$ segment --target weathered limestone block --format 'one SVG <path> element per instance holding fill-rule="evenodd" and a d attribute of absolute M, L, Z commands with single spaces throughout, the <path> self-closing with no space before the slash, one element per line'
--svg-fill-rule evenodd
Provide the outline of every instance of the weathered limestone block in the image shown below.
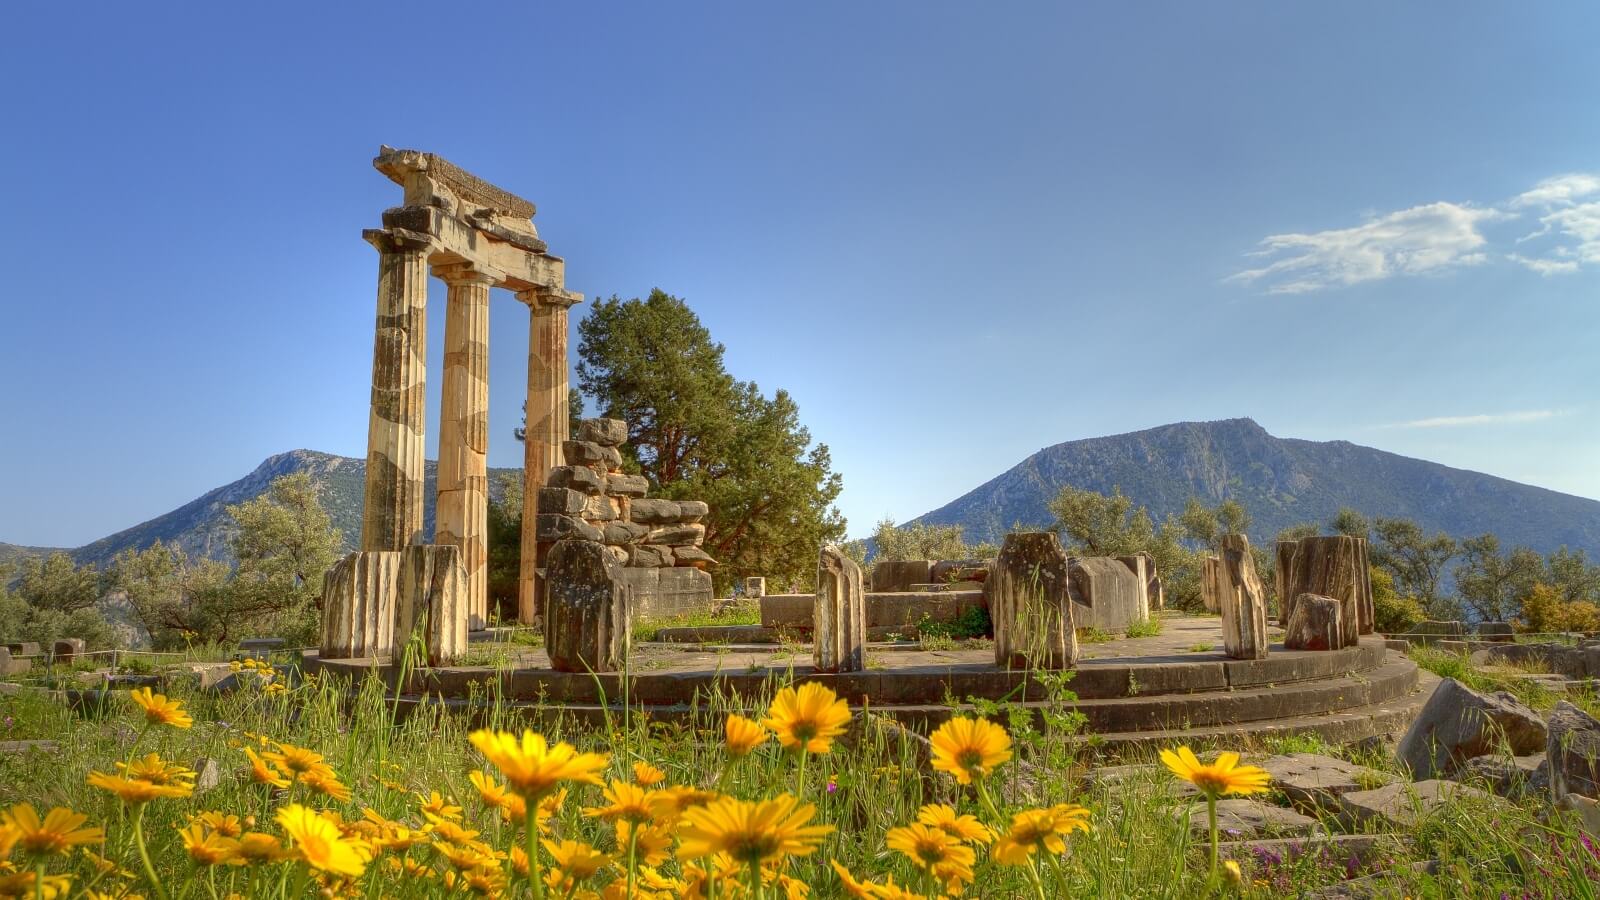
<path fill-rule="evenodd" d="M 586 466 L 562 465 L 549 469 L 546 486 L 566 488 L 588 494 L 598 494 L 604 492 L 608 485 L 608 476 Z"/>
<path fill-rule="evenodd" d="M 626 422 L 620 419 L 602 418 L 590 418 L 579 421 L 575 436 L 577 441 L 588 442 L 607 447 L 618 447 L 628 439 L 628 427 Z"/>
<path fill-rule="evenodd" d="M 1370 790 L 1345 793 L 1340 799 L 1344 817 L 1356 825 L 1372 824 L 1388 830 L 1408 831 L 1416 827 L 1445 803 L 1467 801 L 1489 805 L 1497 800 L 1494 795 L 1450 781 L 1430 779 L 1413 783 L 1401 782 Z"/>
<path fill-rule="evenodd" d="M 1222 537 L 1220 543 L 1219 588 L 1225 652 L 1228 657 L 1239 659 L 1265 659 L 1268 654 L 1268 642 L 1265 589 L 1257 573 L 1248 538 L 1241 534 L 1229 534 Z"/>
<path fill-rule="evenodd" d="M 1550 775 L 1554 796 L 1561 797 L 1571 793 L 1594 799 L 1600 799 L 1600 722 L 1576 706 L 1560 700 L 1549 715 L 1546 751 L 1550 766 Z"/>
<path fill-rule="evenodd" d="M 615 446 L 604 446 L 593 442 L 577 440 L 567 440 L 562 445 L 562 453 L 567 464 L 589 466 L 609 472 L 620 469 L 622 462 L 621 454 Z"/>
<path fill-rule="evenodd" d="M 1246 838 L 1270 834 L 1297 836 L 1311 835 L 1320 831 L 1318 820 L 1293 810 L 1268 804 L 1254 799 L 1241 797 L 1224 799 L 1215 803 L 1219 830 L 1231 836 Z M 1199 802 L 1172 810 L 1173 817 L 1181 823 L 1187 820 L 1189 829 L 1197 835 L 1208 833 L 1209 827 L 1207 803 Z"/>
<path fill-rule="evenodd" d="M 1396 748 L 1396 759 L 1408 768 L 1416 780 L 1447 776 L 1469 759 L 1498 751 L 1503 744 L 1515 755 L 1525 755 L 1546 749 L 1546 726 L 1537 714 L 1508 692 L 1501 691 L 1491 695 L 1478 693 L 1447 677 L 1438 686 Z"/>
<path fill-rule="evenodd" d="M 1358 610 L 1359 614 L 1358 633 L 1364 635 L 1374 633 L 1375 610 L 1370 577 L 1370 564 L 1369 543 L 1366 537 L 1357 537 L 1356 581 L 1358 590 Z"/>
<path fill-rule="evenodd" d="M 638 620 L 662 619 L 686 615 L 711 613 L 716 605 L 710 574 L 691 567 L 630 567 L 623 570 L 622 578 L 632 591 L 631 618 Z"/>
<path fill-rule="evenodd" d="M 323 615 L 320 639 L 320 653 L 323 658 L 335 659 L 391 656 L 394 646 L 395 606 L 402 550 L 388 551 L 355 551 L 339 561 L 325 574 L 323 593 Z"/>
<path fill-rule="evenodd" d="M 697 523 L 709 513 L 709 505 L 703 501 L 693 500 L 679 501 L 679 513 L 680 521 L 687 524 Z"/>
<path fill-rule="evenodd" d="M 981 559 L 964 559 L 960 560 L 933 560 L 927 583 L 942 583 L 954 580 L 972 580 L 983 581 L 987 579 L 988 573 L 995 560 Z"/>
<path fill-rule="evenodd" d="M 1294 650 L 1335 650 L 1345 648 L 1342 605 L 1332 598 L 1306 593 L 1297 597 L 1292 605 L 1294 609 L 1285 629 L 1284 648 Z"/>
<path fill-rule="evenodd" d="M 672 548 L 675 566 L 690 566 L 701 568 L 715 564 L 716 560 L 698 546 L 678 546 Z"/>
<path fill-rule="evenodd" d="M 41 645 L 37 642 L 15 642 L 4 645 L 15 657 L 28 657 L 39 656 L 42 654 Z"/>
<path fill-rule="evenodd" d="M 465 571 L 458 548 L 448 544 L 442 545 L 409 547 L 402 551 L 395 602 L 395 638 L 397 655 L 413 636 L 421 640 L 423 658 L 414 661 L 433 666 L 453 664 L 467 653 L 469 629 L 485 627 L 487 623 L 481 619 L 474 620 L 476 615 L 470 606 Z"/>
<path fill-rule="evenodd" d="M 1141 595 L 1139 602 L 1147 619 L 1152 607 L 1152 597 L 1150 592 L 1151 574 L 1154 567 L 1153 559 L 1147 554 L 1142 552 L 1134 555 L 1116 557 L 1118 561 L 1127 566 L 1137 581 Z"/>
<path fill-rule="evenodd" d="M 616 497 L 643 498 L 648 490 L 648 481 L 643 475 L 612 474 L 607 476 L 606 493 Z"/>
<path fill-rule="evenodd" d="M 577 517 L 551 514 L 538 514 L 536 522 L 536 531 L 539 541 L 552 543 L 568 537 L 586 541 L 599 542 L 603 540 L 603 532 L 598 528 Z"/>
<path fill-rule="evenodd" d="M 746 577 L 742 583 L 742 596 L 746 598 L 752 598 L 757 599 L 766 595 L 766 583 L 764 577 Z"/>
<path fill-rule="evenodd" d="M 1308 814 L 1337 811 L 1339 797 L 1347 793 L 1370 788 L 1394 778 L 1379 771 L 1331 757 L 1308 753 L 1293 753 L 1269 758 L 1260 766 L 1270 774 L 1272 787 L 1281 792 L 1295 807 Z"/>
<path fill-rule="evenodd" d="M 537 502 L 538 513 L 543 514 L 580 515 L 591 498 L 588 494 L 563 487 L 544 487 L 539 490 Z"/>
<path fill-rule="evenodd" d="M 1286 627 L 1295 600 L 1302 594 L 1310 593 L 1335 599 L 1341 603 L 1341 625 L 1346 646 L 1355 644 L 1360 633 L 1361 607 L 1364 585 L 1368 583 L 1367 572 L 1363 567 L 1359 541 L 1353 537 L 1340 535 L 1311 537 L 1297 541 L 1284 596 L 1291 599 L 1284 611 L 1283 623 Z"/>
<path fill-rule="evenodd" d="M 1124 632 L 1131 624 L 1148 619 L 1148 610 L 1145 604 L 1145 586 L 1143 580 L 1117 559 L 1112 557 L 1071 558 L 1068 563 L 1068 587 L 1073 606 L 1073 623 L 1078 628 L 1095 628 L 1105 632 Z"/>
<path fill-rule="evenodd" d="M 0 676 L 10 675 L 22 671 L 27 671 L 30 662 L 26 660 L 13 660 L 10 650 L 4 647 L 0 647 Z"/>
<path fill-rule="evenodd" d="M 835 546 L 822 547 L 819 556 L 816 593 L 813 608 L 814 665 L 819 672 L 853 672 L 865 669 L 866 613 L 862 574 L 858 565 Z"/>
<path fill-rule="evenodd" d="M 1290 540 L 1278 540 L 1275 546 L 1274 587 L 1274 597 L 1277 607 L 1277 615 L 1280 626 L 1287 626 L 1292 598 L 1288 593 L 1293 584 L 1293 569 L 1298 541 Z"/>
<path fill-rule="evenodd" d="M 1502 643 L 1512 643 L 1515 639 L 1515 633 L 1512 624 L 1508 622 L 1479 622 L 1475 628 L 1478 639 L 1484 641 Z"/>
<path fill-rule="evenodd" d="M 1548 795 L 1550 791 L 1550 768 L 1546 753 L 1540 753 L 1508 757 L 1502 754 L 1490 754 L 1468 760 L 1461 768 L 1463 779 L 1476 778 L 1486 782 L 1497 795 L 1513 799 L 1518 799 Z"/>
<path fill-rule="evenodd" d="M 675 565 L 676 561 L 673 549 L 668 546 L 641 545 L 630 547 L 630 558 L 629 565 L 638 568 L 647 568 L 670 567 Z"/>
<path fill-rule="evenodd" d="M 616 520 L 621 516 L 618 501 L 608 496 L 599 495 L 597 496 L 589 497 L 581 512 L 581 517 L 592 523 L 602 523 Z"/>
<path fill-rule="evenodd" d="M 602 539 L 605 544 L 617 546 L 634 544 L 640 542 L 649 531 L 648 527 L 630 522 L 612 521 L 605 524 L 602 529 Z"/>
<path fill-rule="evenodd" d="M 1009 533 L 987 581 L 991 613 L 995 631 L 996 665 L 1007 668 L 1042 669 L 1070 668 L 1077 663 L 1078 649 L 1069 584 L 1067 557 L 1056 535 L 1050 532 Z"/>
<path fill-rule="evenodd" d="M 874 592 L 906 591 L 911 589 L 911 585 L 931 582 L 933 562 L 928 560 L 887 560 L 876 563 L 872 569 L 871 588 Z"/>
<path fill-rule="evenodd" d="M 680 502 L 663 499 L 636 499 L 630 505 L 630 520 L 642 524 L 653 525 L 678 524 L 682 518 Z"/>
<path fill-rule="evenodd" d="M 1203 607 L 1209 612 L 1220 612 L 1219 558 L 1215 556 L 1207 556 L 1202 559 L 1200 584 Z"/>
<path fill-rule="evenodd" d="M 86 642 L 80 638 L 63 638 L 55 641 L 52 646 L 51 656 L 53 664 L 70 663 L 77 657 L 83 655 L 86 651 Z"/>
<path fill-rule="evenodd" d="M 545 643 L 553 669 L 569 672 L 609 672 L 618 670 L 629 649 L 631 590 L 622 577 L 622 569 L 599 542 L 567 539 L 557 542 L 549 554 L 546 571 Z"/>
<path fill-rule="evenodd" d="M 698 545 L 703 542 L 706 530 L 703 524 L 680 524 L 652 528 L 644 538 L 644 543 L 658 545 Z"/>

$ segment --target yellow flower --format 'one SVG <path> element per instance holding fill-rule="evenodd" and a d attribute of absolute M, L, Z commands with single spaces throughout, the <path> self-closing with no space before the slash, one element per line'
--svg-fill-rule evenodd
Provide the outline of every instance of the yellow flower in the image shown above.
<path fill-rule="evenodd" d="M 720 794 L 714 791 L 706 790 L 685 785 L 675 785 L 660 789 L 658 793 L 671 804 L 670 816 L 675 817 L 692 807 L 705 805 L 719 798 Z"/>
<path fill-rule="evenodd" d="M 886 844 L 889 849 L 896 850 L 908 857 L 915 865 L 944 882 L 955 882 L 956 886 L 973 880 L 972 867 L 976 860 L 976 853 L 957 839 L 939 828 L 920 822 L 891 829 L 886 833 Z"/>
<path fill-rule="evenodd" d="M 182 710 L 181 701 L 170 700 L 164 695 L 154 694 L 150 688 L 146 687 L 133 690 L 130 695 L 132 700 L 144 710 L 146 722 L 151 725 L 169 725 L 173 727 L 184 729 L 190 728 L 193 724 L 192 716 Z"/>
<path fill-rule="evenodd" d="M 511 794 L 504 785 L 495 780 L 492 775 L 486 772 L 475 770 L 469 774 L 469 779 L 477 790 L 483 803 L 489 808 L 505 811 L 510 805 Z"/>
<path fill-rule="evenodd" d="M 462 807 L 455 805 L 444 797 L 435 789 L 430 795 L 415 794 L 422 812 L 428 819 L 460 820 L 462 813 Z"/>
<path fill-rule="evenodd" d="M 624 819 L 615 822 L 615 834 L 619 854 L 625 854 L 631 837 L 635 842 L 634 849 L 636 860 L 648 866 L 659 866 L 667 860 L 673 841 L 672 834 L 664 827 L 657 825 L 641 825 Z"/>
<path fill-rule="evenodd" d="M 279 788 L 289 787 L 290 779 L 272 763 L 257 755 L 250 747 L 243 750 L 251 761 L 250 777 L 253 782 Z"/>
<path fill-rule="evenodd" d="M 352 794 L 350 788 L 339 781 L 330 768 L 320 767 L 303 773 L 299 777 L 299 781 L 315 793 L 326 795 L 341 802 L 350 801 Z"/>
<path fill-rule="evenodd" d="M 1194 785 L 1200 792 L 1213 800 L 1225 794 L 1245 795 L 1267 791 L 1270 775 L 1258 766 L 1238 766 L 1239 754 L 1232 752 L 1221 752 L 1213 763 L 1203 765 L 1186 745 L 1176 751 L 1162 750 L 1160 756 L 1162 761 L 1177 777 Z"/>
<path fill-rule="evenodd" d="M 1222 863 L 1225 880 L 1238 887 L 1244 883 L 1244 876 L 1239 864 L 1236 860 L 1229 859 Z"/>
<path fill-rule="evenodd" d="M 260 832 L 247 832 L 239 837 L 236 853 L 239 860 L 248 864 L 270 864 L 291 858 L 295 855 L 293 851 L 283 847 L 277 838 L 272 835 Z"/>
<path fill-rule="evenodd" d="M 991 844 L 995 837 L 994 832 L 972 815 L 958 815 L 955 809 L 945 804 L 928 804 L 918 809 L 917 822 L 935 827 L 962 842 L 986 845 Z"/>
<path fill-rule="evenodd" d="M 104 840 L 103 830 L 97 827 L 81 828 L 87 817 L 64 807 L 53 808 L 41 821 L 35 808 L 30 803 L 21 803 L 0 815 L 0 820 L 9 832 L 9 836 L 0 833 L 0 845 L 6 852 L 0 854 L 0 860 L 6 857 L 13 845 L 20 845 L 25 853 L 36 856 L 69 854 L 76 845 L 99 843 Z"/>
<path fill-rule="evenodd" d="M 194 771 L 177 764 L 166 763 L 155 753 L 151 753 L 129 764 L 118 761 L 116 765 L 125 777 L 149 782 L 156 785 L 183 784 L 191 784 L 196 776 Z"/>
<path fill-rule="evenodd" d="M 298 774 L 326 767 L 323 755 L 302 747 L 274 741 L 277 751 L 263 754 L 264 758 L 287 773 Z"/>
<path fill-rule="evenodd" d="M 191 859 L 203 866 L 211 866 L 222 864 L 242 865 L 244 861 L 237 857 L 238 841 L 211 832 L 201 824 L 196 822 L 179 831 L 183 844 Z"/>
<path fill-rule="evenodd" d="M 959 784 L 970 784 L 973 778 L 986 776 L 996 767 L 1011 759 L 1011 740 L 1004 728 L 981 718 L 956 717 L 947 721 L 930 736 L 933 768 L 953 775 Z"/>
<path fill-rule="evenodd" d="M 739 715 L 729 715 L 725 723 L 726 745 L 729 755 L 735 757 L 743 757 L 768 740 L 769 732 L 760 723 Z"/>
<path fill-rule="evenodd" d="M 599 772 L 607 766 L 608 758 L 603 754 L 581 753 L 564 741 L 550 746 L 542 735 L 525 729 L 520 739 L 510 732 L 496 732 L 485 729 L 473 732 L 468 739 L 507 779 L 512 788 L 525 797 L 540 798 L 563 782 L 602 784 Z"/>
<path fill-rule="evenodd" d="M 193 817 L 192 821 L 197 821 L 224 837 L 237 838 L 243 833 L 243 826 L 238 816 L 217 811 L 207 811 Z"/>
<path fill-rule="evenodd" d="M 551 856 L 555 866 L 545 875 L 546 884 L 554 890 L 564 893 L 571 892 L 575 887 L 596 874 L 613 860 L 611 856 L 600 852 L 586 843 L 570 840 L 560 841 L 542 840 L 541 844 Z"/>
<path fill-rule="evenodd" d="M 991 855 L 998 862 L 1008 865 L 1022 864 L 1030 856 L 1041 848 L 1056 856 L 1066 851 L 1065 836 L 1076 830 L 1089 831 L 1087 820 L 1090 811 L 1082 807 L 1070 804 L 1059 804 L 1048 809 L 1026 810 L 1014 815 L 1009 831 L 995 843 Z"/>
<path fill-rule="evenodd" d="M 91 770 L 87 778 L 88 784 L 116 794 L 125 803 L 132 805 L 141 805 L 157 798 L 179 798 L 191 796 L 193 789 L 192 785 L 184 784 L 160 785 L 143 780 L 126 778 Z"/>
<path fill-rule="evenodd" d="M 27 871 L 8 875 L 0 875 L 0 897 L 32 898 L 39 897 L 50 900 L 66 896 L 70 888 L 71 878 L 66 875 L 47 875 L 39 882 L 35 872 Z"/>
<path fill-rule="evenodd" d="M 772 702 L 763 724 L 776 734 L 781 745 L 788 749 L 820 754 L 829 752 L 834 738 L 843 733 L 851 717 L 848 705 L 845 701 L 838 699 L 832 690 L 817 682 L 806 682 L 798 690 L 790 686 L 781 689 Z"/>
<path fill-rule="evenodd" d="M 612 781 L 603 789 L 603 796 L 610 804 L 602 807 L 586 807 L 583 811 L 586 816 L 613 821 L 621 819 L 637 822 L 644 822 L 665 818 L 673 809 L 673 799 L 656 791 L 646 789 L 632 783 Z"/>
<path fill-rule="evenodd" d="M 666 781 L 666 775 L 663 770 L 651 764 L 641 761 L 635 761 L 632 766 L 635 781 L 638 785 L 648 788 Z"/>
<path fill-rule="evenodd" d="M 337 825 L 314 810 L 298 804 L 290 804 L 278 810 L 276 820 L 293 842 L 301 857 L 313 868 L 337 875 L 359 877 L 372 857 L 371 848 L 363 842 L 345 839 L 341 834 Z"/>
<path fill-rule="evenodd" d="M 790 794 L 780 794 L 775 798 L 754 802 L 725 797 L 704 806 L 686 810 L 681 824 L 678 856 L 683 859 L 693 859 L 726 852 L 738 863 L 749 865 L 789 856 L 804 856 L 814 852 L 823 838 L 835 830 L 832 825 L 806 825 L 816 812 L 812 804 L 802 804 Z"/>
<path fill-rule="evenodd" d="M 847 896 L 856 900 L 871 900 L 875 895 L 872 890 L 873 885 L 856 880 L 846 867 L 835 860 L 830 860 L 830 864 L 839 878 Z"/>

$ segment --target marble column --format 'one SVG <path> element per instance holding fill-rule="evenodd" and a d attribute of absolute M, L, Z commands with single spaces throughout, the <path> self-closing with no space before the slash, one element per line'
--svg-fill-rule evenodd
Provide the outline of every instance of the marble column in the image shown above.
<path fill-rule="evenodd" d="M 491 275 L 467 265 L 438 266 L 434 271 L 448 286 L 440 424 L 435 543 L 457 545 L 465 575 L 467 625 L 471 630 L 486 627 L 488 619 L 487 545 L 488 341 L 489 292 L 496 279 Z"/>
<path fill-rule="evenodd" d="M 545 484 L 549 469 L 564 464 L 562 445 L 568 438 L 568 309 L 578 301 L 578 296 L 560 289 L 542 288 L 518 293 L 517 298 L 528 305 L 531 313 L 527 388 L 523 510 L 519 575 L 519 621 L 529 625 L 540 615 L 540 594 L 536 576 L 546 561 L 540 558 L 536 531 L 538 490 Z"/>
<path fill-rule="evenodd" d="M 379 250 L 380 264 L 361 544 L 363 550 L 399 550 L 408 544 L 422 543 L 425 423 L 426 303 L 428 242 L 408 232 L 371 230 L 362 235 Z"/>

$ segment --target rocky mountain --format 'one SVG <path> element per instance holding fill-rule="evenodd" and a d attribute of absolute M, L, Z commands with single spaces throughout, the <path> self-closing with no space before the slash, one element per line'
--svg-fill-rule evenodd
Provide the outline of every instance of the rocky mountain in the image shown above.
<path fill-rule="evenodd" d="M 229 546 L 232 524 L 225 507 L 262 495 L 276 477 L 307 471 L 320 486 L 320 499 L 343 536 L 346 549 L 353 549 L 359 537 L 365 461 L 308 450 L 297 450 L 271 456 L 245 477 L 212 490 L 167 513 L 84 546 L 69 551 L 78 562 L 105 565 L 124 549 L 142 550 L 158 540 L 170 545 L 175 544 L 190 555 L 232 561 Z M 489 469 L 492 496 L 499 497 L 499 474 L 520 477 L 520 469 Z M 436 462 L 427 462 L 425 497 L 433 498 Z M 433 526 L 433 506 L 430 499 L 425 508 L 425 528 L 430 532 Z M 18 548 L 23 551 L 37 551 L 49 548 Z"/>
<path fill-rule="evenodd" d="M 1459 537 L 1495 532 L 1506 546 L 1525 545 L 1545 553 L 1564 545 L 1600 557 L 1600 502 L 1340 441 L 1320 442 L 1275 437 L 1249 418 L 1211 422 L 1179 423 L 1131 433 L 1062 443 L 1040 450 L 994 479 L 914 521 L 964 525 L 969 539 L 999 540 L 1012 524 L 1039 525 L 1050 521 L 1045 503 L 1066 485 L 1108 493 L 1117 487 L 1159 520 L 1182 511 L 1191 494 L 1212 505 L 1230 497 L 1244 504 L 1253 516 L 1252 541 L 1272 540 L 1281 529 L 1305 522 L 1327 523 L 1343 505 L 1372 517 L 1404 517 Z"/>

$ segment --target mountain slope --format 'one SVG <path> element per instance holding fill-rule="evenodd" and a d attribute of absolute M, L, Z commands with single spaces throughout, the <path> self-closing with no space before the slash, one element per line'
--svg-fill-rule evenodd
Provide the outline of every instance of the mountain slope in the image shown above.
<path fill-rule="evenodd" d="M 1250 537 L 1258 542 L 1274 538 L 1280 529 L 1304 522 L 1327 523 L 1342 505 L 1372 517 L 1406 517 L 1427 528 L 1465 537 L 1494 531 L 1506 546 L 1525 545 L 1545 553 L 1564 545 L 1600 556 L 1600 502 L 1339 441 L 1319 442 L 1274 437 L 1250 419 L 1173 424 L 1133 433 L 1068 442 L 1045 448 L 983 485 L 914 521 L 965 526 L 969 540 L 998 540 L 1012 524 L 1039 525 L 1050 521 L 1045 503 L 1066 485 L 1108 493 L 1116 486 L 1159 520 L 1181 512 L 1191 494 L 1212 505 L 1230 497 L 1243 503 L 1254 517 Z"/>
<path fill-rule="evenodd" d="M 320 500 L 342 535 L 346 550 L 354 549 L 359 537 L 364 481 L 365 461 L 307 450 L 297 450 L 271 456 L 247 476 L 211 491 L 163 515 L 71 551 L 78 563 L 94 563 L 103 566 L 124 549 L 144 550 L 157 540 L 180 547 L 190 555 L 232 561 L 229 545 L 232 529 L 225 508 L 265 494 L 274 478 L 307 471 L 320 488 Z M 436 462 L 428 461 L 425 470 L 425 530 L 431 533 Z M 520 469 L 489 469 L 491 496 L 500 497 L 499 473 L 520 476 Z"/>

